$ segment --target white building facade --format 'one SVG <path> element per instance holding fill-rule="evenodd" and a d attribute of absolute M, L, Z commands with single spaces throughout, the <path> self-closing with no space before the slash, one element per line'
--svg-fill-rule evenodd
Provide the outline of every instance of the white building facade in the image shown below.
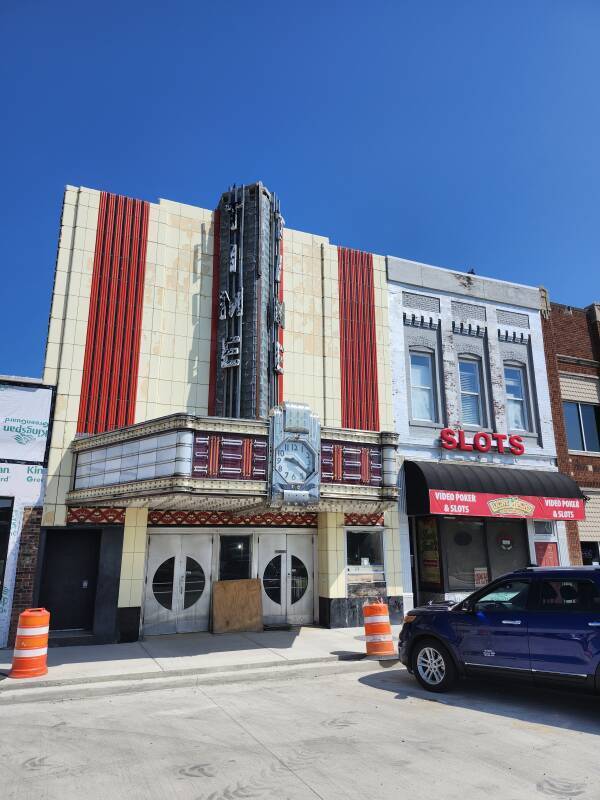
<path fill-rule="evenodd" d="M 404 466 L 401 470 L 400 531 L 405 609 L 431 599 L 459 599 L 497 576 L 528 564 L 569 564 L 564 519 L 582 518 L 584 500 L 573 481 L 558 472 L 540 315 L 540 290 L 390 257 L 387 261 L 394 414 Z"/>

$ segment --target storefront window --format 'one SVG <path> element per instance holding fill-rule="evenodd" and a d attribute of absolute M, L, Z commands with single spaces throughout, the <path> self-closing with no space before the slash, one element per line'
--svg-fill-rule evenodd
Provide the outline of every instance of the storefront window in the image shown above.
<path fill-rule="evenodd" d="M 220 543 L 219 574 L 219 580 L 229 580 L 246 579 L 250 577 L 250 536 L 220 536 Z"/>
<path fill-rule="evenodd" d="M 432 516 L 417 518 L 417 539 L 419 582 L 422 589 L 426 590 L 443 591 L 438 531 L 436 518 Z"/>
<path fill-rule="evenodd" d="M 349 597 L 363 597 L 367 598 L 384 597 L 386 592 L 383 551 L 383 535 L 381 531 L 347 531 L 346 535 L 347 547 L 347 588 Z"/>
<path fill-rule="evenodd" d="M 438 521 L 444 570 L 444 590 L 448 592 L 470 592 L 507 573 L 526 566 L 530 560 L 526 525 L 524 520 L 440 517 Z M 423 533 L 419 533 L 419 563 L 422 588 L 430 588 L 423 583 L 424 570 L 423 547 Z M 422 532 L 422 524 L 417 529 Z"/>
<path fill-rule="evenodd" d="M 491 578 L 494 579 L 502 575 L 525 566 L 530 560 L 527 536 L 523 520 L 494 519 L 487 520 L 486 529 L 487 546 L 491 570 Z"/>
<path fill-rule="evenodd" d="M 485 542 L 484 521 L 465 518 L 441 518 L 440 523 L 442 549 L 445 563 L 446 583 L 446 591 L 455 592 L 472 592 L 475 588 L 487 584 L 490 580 Z"/>

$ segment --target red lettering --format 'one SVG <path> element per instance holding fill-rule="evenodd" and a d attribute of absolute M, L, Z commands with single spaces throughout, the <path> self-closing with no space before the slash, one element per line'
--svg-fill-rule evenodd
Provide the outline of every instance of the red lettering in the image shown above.
<path fill-rule="evenodd" d="M 525 451 L 525 447 L 521 436 L 515 435 L 511 435 L 509 438 L 510 451 L 513 455 L 517 456 L 522 455 Z"/>
<path fill-rule="evenodd" d="M 481 452 L 487 452 L 491 449 L 492 439 L 489 433 L 482 432 L 477 432 L 473 438 L 473 445 L 475 449 Z"/>
<path fill-rule="evenodd" d="M 473 445 L 466 442 L 465 438 L 465 434 L 463 430 L 458 431 L 458 446 L 460 450 L 467 451 L 473 451 Z"/>
<path fill-rule="evenodd" d="M 492 433 L 492 438 L 496 445 L 497 449 L 499 453 L 505 453 L 504 441 L 508 438 L 506 434 Z"/>
<path fill-rule="evenodd" d="M 454 430 L 450 428 L 443 428 L 440 435 L 441 440 L 441 444 L 443 448 L 451 450 L 455 449 L 458 445 L 455 434 Z"/>

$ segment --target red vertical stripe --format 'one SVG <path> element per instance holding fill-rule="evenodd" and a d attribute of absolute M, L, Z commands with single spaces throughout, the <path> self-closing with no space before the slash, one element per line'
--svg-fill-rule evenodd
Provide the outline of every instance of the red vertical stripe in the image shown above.
<path fill-rule="evenodd" d="M 101 192 L 93 272 L 77 432 L 97 433 L 133 423 L 135 416 L 143 292 L 147 243 L 148 203 Z"/>
<path fill-rule="evenodd" d="M 366 430 L 379 430 L 379 413 L 376 334 L 373 270 L 373 259 L 371 254 L 338 247 L 338 268 L 340 311 L 340 342 L 342 427 Z"/>
<path fill-rule="evenodd" d="M 220 212 L 217 208 L 214 213 L 213 236 L 213 271 L 211 323 L 211 339 L 209 373 L 208 412 L 208 416 L 214 416 L 216 412 L 216 386 L 217 364 L 217 346 L 218 324 L 220 271 L 219 267 L 220 255 Z"/>
<path fill-rule="evenodd" d="M 283 285 L 284 271 L 284 256 L 283 233 L 280 240 L 280 272 L 279 295 L 278 299 L 282 304 L 284 297 Z M 284 373 L 280 372 L 277 377 L 277 386 L 278 392 L 277 403 L 282 403 L 283 401 Z M 284 349 L 283 351 L 284 339 L 284 329 L 280 325 L 278 335 L 278 341 L 282 348 L 282 364 L 285 368 Z"/>

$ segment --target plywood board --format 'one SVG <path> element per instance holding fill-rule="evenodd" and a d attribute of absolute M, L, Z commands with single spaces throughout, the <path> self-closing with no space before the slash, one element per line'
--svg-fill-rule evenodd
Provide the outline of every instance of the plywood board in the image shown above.
<path fill-rule="evenodd" d="M 238 580 L 218 581 L 213 583 L 212 608 L 212 633 L 239 632 L 259 632 L 263 630 L 261 579 Z"/>

